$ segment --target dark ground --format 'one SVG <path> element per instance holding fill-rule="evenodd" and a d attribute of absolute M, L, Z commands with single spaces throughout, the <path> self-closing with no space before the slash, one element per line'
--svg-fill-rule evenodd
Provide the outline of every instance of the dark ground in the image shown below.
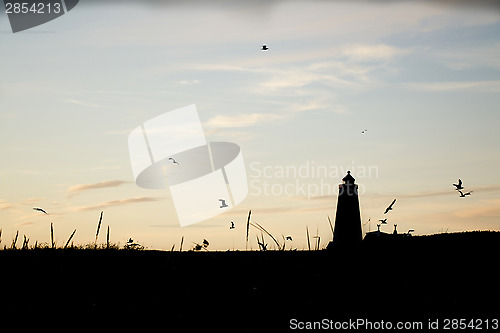
<path fill-rule="evenodd" d="M 145 326 L 154 326 L 156 331 L 168 332 L 223 331 L 243 332 L 288 331 L 293 318 L 302 321 L 319 321 L 325 318 L 337 321 L 362 318 L 374 321 L 421 321 L 427 326 L 428 320 L 442 319 L 500 319 L 500 281 L 499 276 L 500 232 L 473 232 L 412 237 L 396 240 L 364 242 L 355 249 L 335 249 L 318 251 L 216 252 L 173 252 L 118 250 L 0 250 L 1 313 L 3 320 L 34 326 L 39 329 L 61 327 L 66 331 L 88 328 L 130 329 L 140 327 L 139 331 L 148 331 Z M 68 321 L 70 326 L 59 324 L 60 320 Z"/>

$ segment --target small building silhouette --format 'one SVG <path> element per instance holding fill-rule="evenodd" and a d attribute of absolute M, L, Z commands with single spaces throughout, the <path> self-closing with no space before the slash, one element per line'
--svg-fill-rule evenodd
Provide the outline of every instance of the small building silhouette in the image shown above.
<path fill-rule="evenodd" d="M 350 171 L 347 171 L 347 175 L 342 179 L 344 183 L 339 185 L 339 190 L 333 240 L 332 244 L 336 246 L 354 245 L 359 243 L 362 239 L 362 232 L 358 194 L 358 185 L 354 184 L 355 180 L 350 173 Z"/>
<path fill-rule="evenodd" d="M 413 229 L 411 229 L 406 233 L 398 233 L 397 228 L 397 224 L 394 224 L 394 230 L 392 234 L 380 231 L 380 224 L 377 224 L 377 231 L 367 232 L 364 238 L 364 241 L 384 240 L 388 240 L 399 239 L 406 237 L 411 237 L 411 232 L 413 232 Z"/>

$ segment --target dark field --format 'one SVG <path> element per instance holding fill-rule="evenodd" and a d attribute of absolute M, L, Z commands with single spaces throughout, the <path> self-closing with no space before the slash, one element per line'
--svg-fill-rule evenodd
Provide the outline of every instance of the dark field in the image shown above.
<path fill-rule="evenodd" d="M 71 331 L 81 328 L 107 328 L 141 327 L 140 331 L 147 331 L 146 326 L 155 325 L 155 331 L 168 332 L 218 331 L 225 330 L 239 332 L 288 331 L 293 317 L 300 321 L 320 321 L 325 318 L 336 321 L 362 318 L 375 321 L 421 321 L 426 328 L 429 319 L 500 319 L 500 278 L 499 269 L 500 232 L 470 232 L 466 233 L 417 236 L 394 240 L 364 242 L 357 248 L 314 251 L 298 251 L 164 252 L 158 251 L 49 249 L 0 251 L 2 318 L 20 324 L 15 318 L 29 318 L 20 325 L 34 324 L 40 329 L 59 327 Z M 68 321 L 70 326 L 59 324 L 61 320 Z"/>

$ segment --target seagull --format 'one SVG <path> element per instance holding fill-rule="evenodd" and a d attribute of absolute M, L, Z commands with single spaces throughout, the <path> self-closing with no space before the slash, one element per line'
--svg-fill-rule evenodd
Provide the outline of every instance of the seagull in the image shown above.
<path fill-rule="evenodd" d="M 364 130 L 360 133 L 365 134 L 363 133 L 367 132 L 367 129 Z"/>
<path fill-rule="evenodd" d="M 234 223 L 232 220 L 231 223 L 230 229 L 234 229 L 235 227 Z"/>
<path fill-rule="evenodd" d="M 288 240 L 292 241 L 293 240 L 291 236 L 286 236 L 286 240 Z"/>
<path fill-rule="evenodd" d="M 219 199 L 220 202 L 221 200 L 221 204 L 220 208 L 224 208 L 229 206 L 225 203 L 225 199 Z"/>
<path fill-rule="evenodd" d="M 462 184 L 462 182 L 460 178 L 458 181 L 458 184 L 453 184 L 456 188 L 456 190 L 460 190 L 463 189 Z"/>
<path fill-rule="evenodd" d="M 42 208 L 34 207 L 33 210 L 39 211 L 47 215 L 49 214 L 44 210 Z"/>
<path fill-rule="evenodd" d="M 266 44 L 263 44 L 262 48 L 260 49 L 263 51 L 267 51 L 268 50 L 268 46 L 267 48 Z"/>
<path fill-rule="evenodd" d="M 179 165 L 179 164 L 175 159 L 170 157 L 169 160 L 172 160 L 173 164 L 175 164 Z"/>
<path fill-rule="evenodd" d="M 383 219 L 378 220 L 382 223 L 380 224 L 387 224 L 387 218 L 385 219 L 381 220 Z"/>
<path fill-rule="evenodd" d="M 392 207 L 396 201 L 396 199 L 394 199 L 392 203 L 391 203 L 389 207 L 387 207 L 384 213 L 385 215 L 388 211 L 392 210 Z"/>
<path fill-rule="evenodd" d="M 466 192 L 468 193 L 463 193 L 463 192 L 459 190 L 460 196 L 460 197 L 464 197 L 468 195 L 471 195 L 472 191 Z"/>

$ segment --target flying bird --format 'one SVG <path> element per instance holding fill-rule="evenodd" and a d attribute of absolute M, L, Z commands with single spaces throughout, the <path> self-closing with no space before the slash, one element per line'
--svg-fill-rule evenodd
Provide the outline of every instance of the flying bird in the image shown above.
<path fill-rule="evenodd" d="M 292 241 L 293 240 L 291 236 L 286 236 L 286 240 L 288 240 Z"/>
<path fill-rule="evenodd" d="M 221 200 L 221 204 L 220 208 L 224 208 L 229 206 L 225 203 L 225 199 L 219 199 L 220 202 Z"/>
<path fill-rule="evenodd" d="M 463 192 L 459 190 L 460 196 L 460 197 L 464 197 L 468 195 L 471 195 L 472 191 L 466 192 L 468 193 L 463 193 Z"/>
<path fill-rule="evenodd" d="M 232 220 L 231 223 L 230 229 L 234 229 L 235 227 L 234 223 Z"/>
<path fill-rule="evenodd" d="M 456 190 L 460 190 L 463 189 L 462 184 L 462 182 L 460 178 L 458 181 L 458 184 L 453 184 L 456 188 Z"/>
<path fill-rule="evenodd" d="M 42 212 L 43 213 L 47 215 L 49 214 L 44 210 L 42 208 L 34 207 L 33 210 Z"/>
<path fill-rule="evenodd" d="M 365 134 L 363 133 L 367 132 L 367 129 L 364 130 L 360 133 Z"/>
<path fill-rule="evenodd" d="M 267 51 L 268 49 L 267 45 L 265 44 L 263 44 L 261 50 L 263 51 Z"/>
<path fill-rule="evenodd" d="M 384 213 L 385 215 L 388 211 L 392 210 L 392 207 L 396 201 L 396 199 L 392 200 L 394 201 L 388 206 L 390 207 L 387 207 Z"/>
<path fill-rule="evenodd" d="M 179 164 L 175 159 L 170 157 L 169 160 L 172 160 L 172 163 L 175 164 L 179 165 Z"/>
<path fill-rule="evenodd" d="M 387 218 L 385 219 L 381 220 L 383 219 L 378 220 L 382 223 L 380 224 L 387 224 Z"/>

